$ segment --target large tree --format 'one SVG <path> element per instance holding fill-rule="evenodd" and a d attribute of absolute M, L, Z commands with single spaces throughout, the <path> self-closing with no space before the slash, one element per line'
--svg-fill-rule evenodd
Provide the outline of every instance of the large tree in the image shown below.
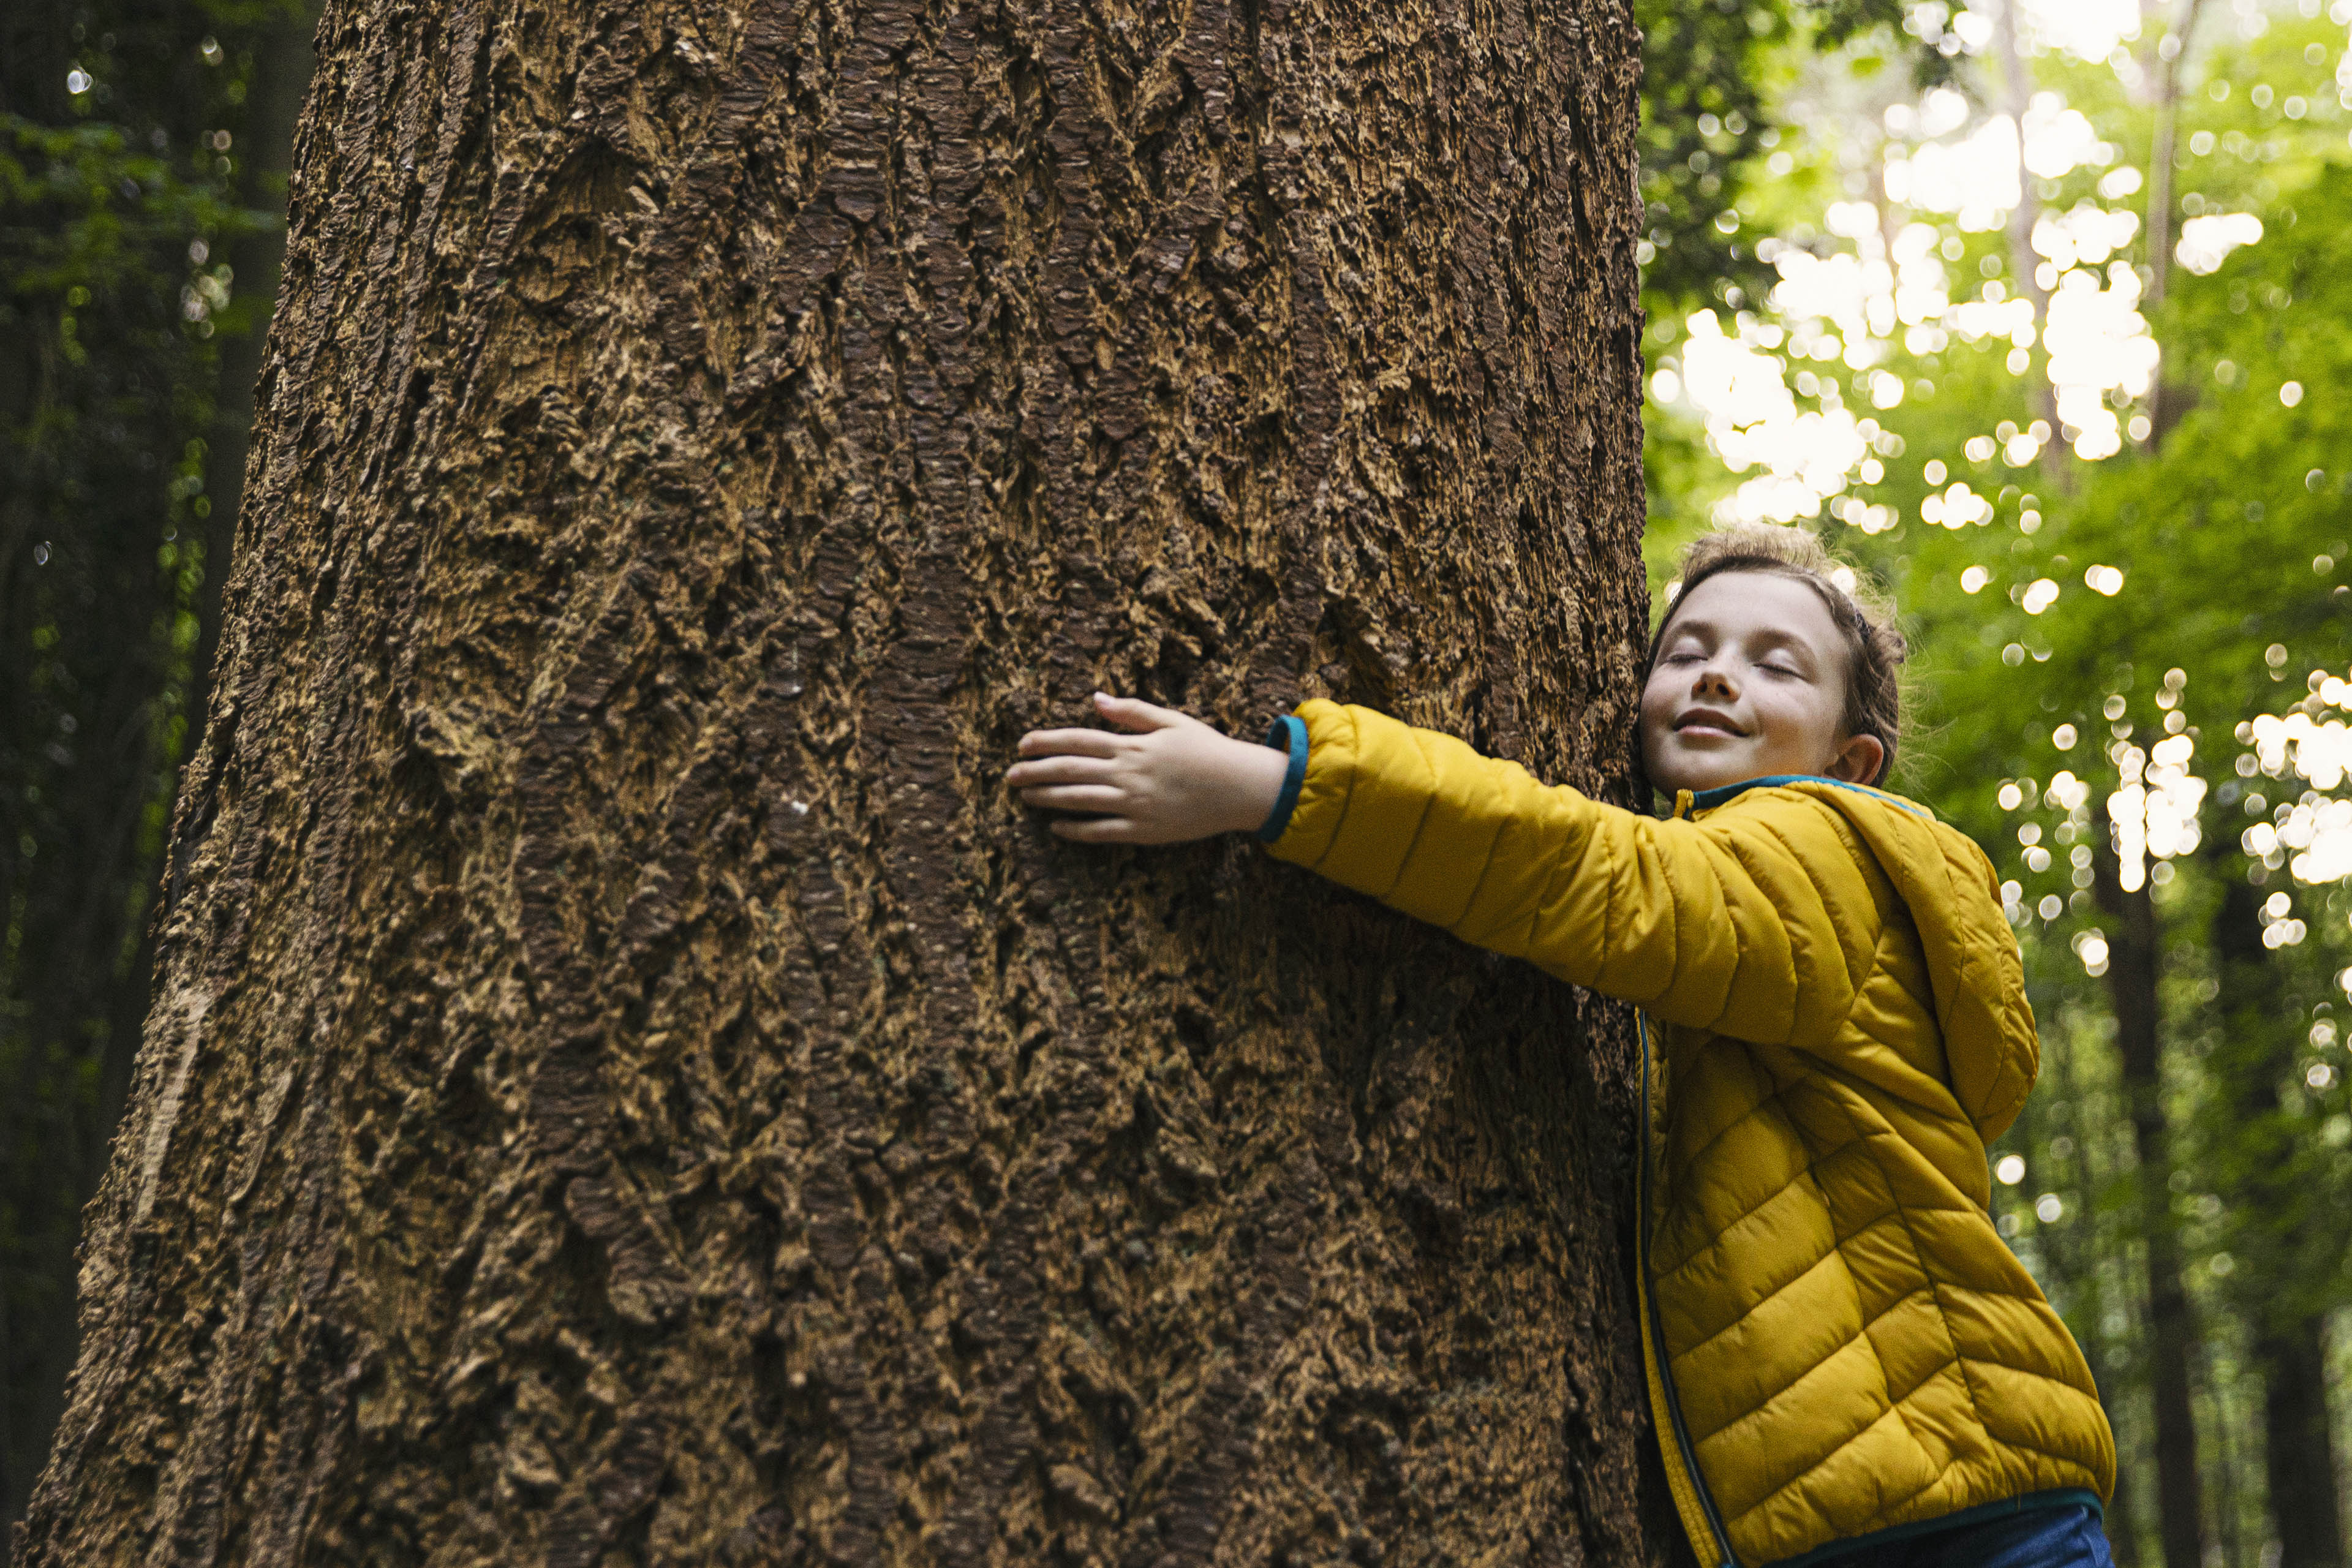
<path fill-rule="evenodd" d="M 1052 840 L 1000 788 L 1013 737 L 1107 685 L 1247 728 L 1305 694 L 1369 700 L 1624 800 L 1642 629 L 1633 29 L 1622 4 L 953 4 L 336 3 L 321 25 L 208 727 L 173 826 L 153 1012 L 85 1253 L 82 1363 L 20 1543 L 22 1562 L 520 1561 L 1633 1562 L 1653 1550 L 1634 1509 L 1642 1390 L 1621 1253 L 1634 1059 L 1626 1015 L 1223 843 L 1163 853 L 1089 852 Z"/>

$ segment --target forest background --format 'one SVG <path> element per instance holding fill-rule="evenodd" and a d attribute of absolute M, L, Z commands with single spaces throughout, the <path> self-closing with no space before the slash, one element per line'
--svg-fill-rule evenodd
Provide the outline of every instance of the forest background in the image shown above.
<path fill-rule="evenodd" d="M 2000 1223 L 2088 1350 L 2119 1435 L 2124 1475 L 2109 1528 L 2126 1563 L 2341 1564 L 2352 1444 L 2352 1329 L 2344 1213 L 2352 1207 L 2352 429 L 2339 384 L 2352 356 L 2352 0 L 1982 0 L 1979 5 L 1643 0 L 1651 577 L 1663 605 L 1677 545 L 1722 517 L 1766 518 L 1818 528 L 1897 601 L 1912 640 L 1916 722 L 1897 782 L 1971 832 L 1994 858 L 2044 1031 L 2043 1087 L 1995 1154 Z M 171 798 L 202 718 L 311 18 L 290 0 L 34 0 L 0 20 L 0 1514 L 16 1518 L 45 1451 L 71 1353 L 75 1224 L 104 1159 L 148 1000 L 147 910 L 168 868 Z"/>

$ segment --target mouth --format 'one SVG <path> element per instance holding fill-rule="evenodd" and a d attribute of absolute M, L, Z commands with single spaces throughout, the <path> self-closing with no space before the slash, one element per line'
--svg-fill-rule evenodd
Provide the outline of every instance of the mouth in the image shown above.
<path fill-rule="evenodd" d="M 1709 710 L 1693 710 L 1677 716 L 1673 724 L 1674 731 L 1677 735 L 1743 738 L 1747 733 L 1727 715 Z"/>

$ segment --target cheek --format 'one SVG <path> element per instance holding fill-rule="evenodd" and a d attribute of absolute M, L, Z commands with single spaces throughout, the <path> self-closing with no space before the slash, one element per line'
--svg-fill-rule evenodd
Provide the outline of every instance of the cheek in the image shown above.
<path fill-rule="evenodd" d="M 1838 702 L 1821 700 L 1819 692 L 1808 692 L 1800 697 L 1794 694 L 1778 705 L 1771 724 L 1788 750 L 1801 751 L 1809 757 L 1828 756 L 1840 735 L 1843 710 Z"/>
<path fill-rule="evenodd" d="M 1638 722 L 1645 746 L 1664 732 L 1674 710 L 1675 695 L 1671 683 L 1653 677 L 1643 689 L 1638 714 Z"/>
<path fill-rule="evenodd" d="M 1671 714 L 1680 696 L 1687 688 L 1688 680 L 1660 666 L 1646 673 L 1641 690 L 1641 710 L 1645 718 L 1653 713 Z"/>

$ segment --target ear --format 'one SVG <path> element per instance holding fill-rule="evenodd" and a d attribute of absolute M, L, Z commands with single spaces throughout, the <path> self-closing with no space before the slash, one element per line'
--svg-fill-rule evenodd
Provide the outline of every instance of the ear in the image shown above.
<path fill-rule="evenodd" d="M 1828 776 L 1846 782 L 1866 784 L 1874 784 L 1885 762 L 1885 746 L 1876 736 L 1858 732 L 1843 742 L 1827 772 Z"/>

